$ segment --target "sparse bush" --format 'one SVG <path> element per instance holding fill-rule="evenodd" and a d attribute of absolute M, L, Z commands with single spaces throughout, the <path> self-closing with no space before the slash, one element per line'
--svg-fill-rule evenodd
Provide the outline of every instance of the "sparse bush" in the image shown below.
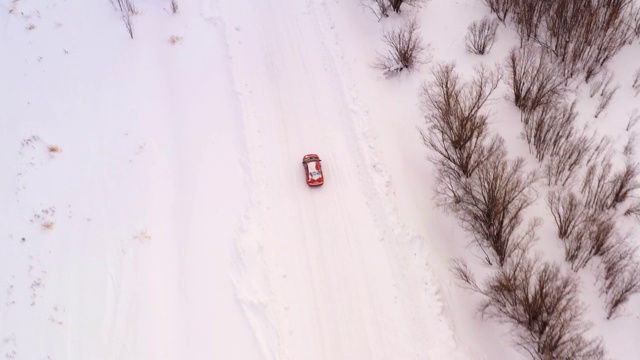
<path fill-rule="evenodd" d="M 455 196 L 456 202 L 451 206 L 466 228 L 471 231 L 479 247 L 485 252 L 486 260 L 489 264 L 496 263 L 500 266 L 504 265 L 508 258 L 517 251 L 527 247 L 531 240 L 531 236 L 517 236 L 516 231 L 522 222 L 522 216 L 525 209 L 532 203 L 535 198 L 532 186 L 535 180 L 534 174 L 525 172 L 523 159 L 506 160 L 504 149 L 488 159 L 474 172 L 473 176 L 460 182 L 459 187 Z"/>
<path fill-rule="evenodd" d="M 640 292 L 640 265 L 636 255 L 636 248 L 631 247 L 625 239 L 620 239 L 611 247 L 602 258 L 602 263 L 604 270 L 604 274 L 600 291 L 605 297 L 607 315 L 607 319 L 610 319 L 618 313 L 623 305 L 628 302 L 631 296 Z"/>
<path fill-rule="evenodd" d="M 594 143 L 596 138 L 593 135 L 589 136 L 584 133 L 576 134 L 575 129 L 571 129 L 566 138 L 558 143 L 557 146 L 551 149 L 549 158 L 544 167 L 548 185 L 560 185 L 565 186 L 571 181 L 576 173 L 585 163 L 596 147 Z"/>
<path fill-rule="evenodd" d="M 388 15 L 390 4 L 389 6 L 388 0 L 362 0 L 361 4 L 365 7 L 371 10 L 379 21 L 380 19 L 390 16 Z"/>
<path fill-rule="evenodd" d="M 565 239 L 572 235 L 583 222 L 584 207 L 574 193 L 570 191 L 566 192 L 550 191 L 547 197 L 547 205 L 553 217 L 558 229 L 558 235 L 560 239 Z"/>
<path fill-rule="evenodd" d="M 569 274 L 562 274 L 559 266 L 526 257 L 525 252 L 518 252 L 481 287 L 463 260 L 456 261 L 453 271 L 466 288 L 483 295 L 484 299 L 479 308 L 482 315 L 500 322 L 510 324 L 513 328 L 512 335 L 516 344 L 533 359 L 542 360 L 559 359 L 602 360 L 605 356 L 605 351 L 599 338 L 589 339 L 584 336 L 592 325 L 581 320 L 586 308 L 579 299 L 578 281 Z"/>
<path fill-rule="evenodd" d="M 170 0 L 170 2 L 171 10 L 173 14 L 177 13 L 179 9 L 178 5 L 177 0 Z"/>
<path fill-rule="evenodd" d="M 550 54 L 545 50 L 533 45 L 527 45 L 519 49 L 511 49 L 507 63 L 507 67 L 509 74 L 508 83 L 512 90 L 514 104 L 523 111 L 531 111 L 542 105 L 551 105 L 563 96 L 566 91 L 564 85 L 565 79 L 559 76 L 557 69 Z"/>
<path fill-rule="evenodd" d="M 523 125 L 522 137 L 528 142 L 530 152 L 534 152 L 538 161 L 543 161 L 547 154 L 556 155 L 559 150 L 573 132 L 574 124 L 577 114 L 575 110 L 575 102 L 568 106 L 561 104 L 548 102 L 544 102 L 532 110 L 527 110 L 522 113 L 521 117 Z"/>
<path fill-rule="evenodd" d="M 635 72 L 634 76 L 634 80 L 632 84 L 632 87 L 635 92 L 636 97 L 639 93 L 640 95 L 640 68 Z"/>
<path fill-rule="evenodd" d="M 486 115 L 480 114 L 480 110 L 499 83 L 500 75 L 497 71 L 490 71 L 483 67 L 477 68 L 475 78 L 469 83 L 461 81 L 456 73 L 452 64 L 439 64 L 433 70 L 434 80 L 423 86 L 424 103 L 427 111 L 427 129 L 421 132 L 423 142 L 441 157 L 435 162 L 440 164 L 440 171 L 451 175 L 453 179 L 470 177 L 477 168 L 501 148 L 502 142 L 496 138 L 490 139 L 488 132 L 487 119 Z"/>
<path fill-rule="evenodd" d="M 419 65 L 424 62 L 422 57 L 425 49 L 422 44 L 422 40 L 419 34 L 419 25 L 415 19 L 406 23 L 397 29 L 389 30 L 385 30 L 383 34 L 383 41 L 389 46 L 388 54 L 384 55 L 380 55 L 377 62 L 374 66 L 385 71 L 385 73 L 390 74 L 406 69 L 410 70 L 415 68 Z"/>
<path fill-rule="evenodd" d="M 468 32 L 465 38 L 466 50 L 475 54 L 483 55 L 488 54 L 496 39 L 496 33 L 498 25 L 498 21 L 494 19 L 493 20 L 488 17 L 484 17 L 480 22 L 474 21 L 468 28 Z"/>
<path fill-rule="evenodd" d="M 112 4 L 115 8 L 121 12 L 123 21 L 128 32 L 132 40 L 134 37 L 133 26 L 131 17 L 137 12 L 133 3 L 133 0 L 110 0 Z"/>
<path fill-rule="evenodd" d="M 613 72 L 606 68 L 600 72 L 600 76 L 594 78 L 590 85 L 589 97 L 593 97 L 596 93 L 600 92 L 603 87 L 608 87 L 613 79 Z"/>
<path fill-rule="evenodd" d="M 604 255 L 614 238 L 614 222 L 605 212 L 595 213 L 591 213 L 585 212 L 579 227 L 572 233 L 563 240 L 565 255 L 565 259 L 570 263 L 572 271 L 577 271 L 585 267 L 594 257 Z"/>
<path fill-rule="evenodd" d="M 640 122 L 640 112 L 638 108 L 634 108 L 634 109 L 629 116 L 629 119 L 626 127 L 626 131 L 630 131 L 633 127 L 634 128 L 637 123 Z"/>
<path fill-rule="evenodd" d="M 594 117 L 596 118 L 600 115 L 602 111 L 606 109 L 610 103 L 613 97 L 619 88 L 619 86 L 614 87 L 616 88 L 611 88 L 608 82 L 602 90 L 600 96 L 599 101 Z"/>
<path fill-rule="evenodd" d="M 401 6 L 404 4 L 411 6 L 419 6 L 422 2 L 423 4 L 424 0 L 388 0 L 389 4 L 389 5 L 394 12 L 399 13 L 400 13 L 401 9 Z"/>

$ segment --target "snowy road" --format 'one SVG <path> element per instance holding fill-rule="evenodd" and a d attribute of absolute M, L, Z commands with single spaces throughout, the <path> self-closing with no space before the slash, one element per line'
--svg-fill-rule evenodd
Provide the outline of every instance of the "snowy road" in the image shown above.
<path fill-rule="evenodd" d="M 330 16 L 323 4 L 307 1 L 263 1 L 222 2 L 212 6 L 225 26 L 235 86 L 241 100 L 253 187 L 253 206 L 240 247 L 246 272 L 239 280 L 239 291 L 249 317 L 269 359 L 453 359 L 451 331 L 440 319 L 438 299 L 433 298 L 421 303 L 423 294 L 408 293 L 423 288 L 424 284 L 408 284 L 408 272 L 414 271 L 394 249 L 399 231 L 389 226 L 384 201 L 376 190 L 365 152 L 371 144 L 363 144 L 354 125 L 360 115 L 356 105 L 349 103 L 348 80 L 339 77 L 337 55 L 327 43 L 332 40 Z M 310 190 L 305 183 L 300 162 L 303 154 L 319 153 L 324 162 L 325 186 Z M 250 274 L 267 274 L 259 283 Z M 416 318 L 427 314 L 433 318 Z"/>

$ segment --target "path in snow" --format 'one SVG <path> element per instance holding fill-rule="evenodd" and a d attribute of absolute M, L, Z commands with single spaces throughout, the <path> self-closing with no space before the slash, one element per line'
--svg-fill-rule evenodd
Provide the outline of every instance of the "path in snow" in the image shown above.
<path fill-rule="evenodd" d="M 379 173 L 371 169 L 372 150 L 362 132 L 363 114 L 349 89 L 354 83 L 339 68 L 337 49 L 330 19 L 324 5 L 308 1 L 271 0 L 265 1 L 221 2 L 217 5 L 218 21 L 224 23 L 232 64 L 235 88 L 241 98 L 253 188 L 252 209 L 239 247 L 244 273 L 238 279 L 238 292 L 268 359 L 456 359 L 454 342 L 437 297 L 437 284 L 425 283 L 427 268 L 395 245 L 404 234 L 389 218 L 385 202 L 377 187 Z M 305 183 L 300 162 L 303 154 L 317 152 L 323 160 L 326 181 L 322 188 L 309 189 Z"/>

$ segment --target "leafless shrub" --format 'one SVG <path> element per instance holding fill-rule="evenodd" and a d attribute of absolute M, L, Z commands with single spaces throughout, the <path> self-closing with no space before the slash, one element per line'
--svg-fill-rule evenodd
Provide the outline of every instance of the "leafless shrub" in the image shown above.
<path fill-rule="evenodd" d="M 174 14 L 178 12 L 179 8 L 177 1 L 178 0 L 170 0 L 170 4 L 172 13 Z"/>
<path fill-rule="evenodd" d="M 388 0 L 389 4 L 389 5 L 394 12 L 399 13 L 401 12 L 401 6 L 404 4 L 411 6 L 419 6 L 420 4 L 424 2 L 424 0 Z"/>
<path fill-rule="evenodd" d="M 523 111 L 531 111 L 542 105 L 549 105 L 556 101 L 563 96 L 566 91 L 564 85 L 565 79 L 559 76 L 550 54 L 543 49 L 532 45 L 527 45 L 519 49 L 511 49 L 507 63 L 507 68 L 509 73 L 508 84 L 512 88 L 514 104 Z"/>
<path fill-rule="evenodd" d="M 175 45 L 180 43 L 183 41 L 183 37 L 181 36 L 173 35 L 169 37 L 169 42 L 171 45 Z"/>
<path fill-rule="evenodd" d="M 593 97 L 596 93 L 600 92 L 603 87 L 608 87 L 613 79 L 613 72 L 606 68 L 600 72 L 600 76 L 594 78 L 590 85 L 589 97 Z"/>
<path fill-rule="evenodd" d="M 483 67 L 477 68 L 475 78 L 470 82 L 462 82 L 455 71 L 453 64 L 438 64 L 432 71 L 434 77 L 433 81 L 424 85 L 422 91 L 426 111 L 427 129 L 421 132 L 422 138 L 425 145 L 438 154 L 439 158 L 435 162 L 439 165 L 440 171 L 451 175 L 453 179 L 470 177 L 479 166 L 501 148 L 502 142 L 496 138 L 490 139 L 488 133 L 487 116 L 480 113 L 481 108 L 498 85 L 500 78 L 499 72 L 489 70 Z"/>
<path fill-rule="evenodd" d="M 628 216 L 632 215 L 636 217 L 636 219 L 640 219 L 640 201 L 636 200 L 630 204 L 623 214 L 625 215 L 623 216 Z"/>
<path fill-rule="evenodd" d="M 565 252 L 565 258 L 570 264 L 572 270 L 577 271 L 585 267 L 594 257 L 598 256 L 605 255 L 615 235 L 614 228 L 614 222 L 610 216 L 603 212 L 599 213 L 587 213 L 582 220 L 579 228 L 573 233 L 563 240 Z"/>
<path fill-rule="evenodd" d="M 635 92 L 636 97 L 639 93 L 640 95 L 640 68 L 635 72 L 634 76 L 634 80 L 632 86 L 633 89 Z"/>
<path fill-rule="evenodd" d="M 496 39 L 496 33 L 498 25 L 498 21 L 494 19 L 493 20 L 488 17 L 484 17 L 480 22 L 474 21 L 468 28 L 468 32 L 465 38 L 466 49 L 471 53 L 482 55 L 488 54 Z"/>
<path fill-rule="evenodd" d="M 551 149 L 549 158 L 544 167 L 546 176 L 548 181 L 547 185 L 560 185 L 565 186 L 572 180 L 579 169 L 587 162 L 590 155 L 594 152 L 595 146 L 595 136 L 584 133 L 576 134 L 573 129 L 567 134 L 566 138 Z"/>
<path fill-rule="evenodd" d="M 415 68 L 419 65 L 424 62 L 422 57 L 425 49 L 422 44 L 422 40 L 419 34 L 419 25 L 415 19 L 406 23 L 399 28 L 391 30 L 385 30 L 383 34 L 383 41 L 388 45 L 389 49 L 387 55 L 380 55 L 377 62 L 374 67 L 384 70 L 386 74 L 390 74 L 398 72 L 404 69 L 410 70 Z"/>
<path fill-rule="evenodd" d="M 627 158 L 635 155 L 635 145 L 638 139 L 638 133 L 634 131 L 630 133 L 626 143 L 623 149 L 623 155 Z"/>
<path fill-rule="evenodd" d="M 627 162 L 622 170 L 613 174 L 610 185 L 611 189 L 611 198 L 609 204 L 608 203 L 609 208 L 613 208 L 624 201 L 636 190 L 640 188 L 640 184 L 638 181 L 638 168 L 637 164 Z"/>
<path fill-rule="evenodd" d="M 513 21 L 521 40 L 521 44 L 537 39 L 539 36 L 539 30 L 545 16 L 550 10 L 550 1 L 528 1 L 513 1 L 513 8 L 511 11 L 513 15 Z"/>
<path fill-rule="evenodd" d="M 616 88 L 611 88 L 608 83 L 602 90 L 600 96 L 599 101 L 594 117 L 596 118 L 600 115 L 602 111 L 606 109 L 610 103 L 613 97 L 619 88 L 619 86 L 614 87 Z"/>
<path fill-rule="evenodd" d="M 534 201 L 535 195 L 532 185 L 535 180 L 534 174 L 525 172 L 523 159 L 507 160 L 503 149 L 485 161 L 475 172 L 471 178 L 461 181 L 455 197 L 457 201 L 452 207 L 464 225 L 474 236 L 475 240 L 486 256 L 486 261 L 490 264 L 495 262 L 502 267 L 512 254 L 520 249 L 528 247 L 532 236 L 517 236 L 516 231 L 521 223 L 524 210 Z"/>
<path fill-rule="evenodd" d="M 572 270 L 576 271 L 584 267 L 593 257 L 606 254 L 614 235 L 614 223 L 611 217 L 602 212 L 594 211 L 587 209 L 573 192 L 561 193 L 553 190 L 547 197 L 547 204 L 557 226 L 559 238 L 564 242 L 565 258 L 571 265 Z"/>
<path fill-rule="evenodd" d="M 608 206 L 610 195 L 606 192 L 610 191 L 608 187 L 609 179 L 609 175 L 612 170 L 612 166 L 610 160 L 600 164 L 592 164 L 587 167 L 580 190 L 581 193 L 585 201 L 585 205 L 590 208 L 600 211 L 604 211 Z"/>
<path fill-rule="evenodd" d="M 525 257 L 524 252 L 518 252 L 481 287 L 463 260 L 455 261 L 453 271 L 465 287 L 484 296 L 479 309 L 482 315 L 513 326 L 512 334 L 515 344 L 533 359 L 541 360 L 558 359 L 600 360 L 605 358 L 605 351 L 600 338 L 589 339 L 584 336 L 592 325 L 583 321 L 582 317 L 585 311 L 585 306 L 579 299 L 578 281 L 569 274 L 563 274 L 557 265 Z"/>
<path fill-rule="evenodd" d="M 362 0 L 361 4 L 372 11 L 379 21 L 384 18 L 389 16 L 388 12 L 390 7 L 388 0 Z"/>
<path fill-rule="evenodd" d="M 640 112 L 638 108 L 634 108 L 634 109 L 629 116 L 629 119 L 626 127 L 626 131 L 630 131 L 630 129 L 634 128 L 637 123 L 640 122 Z"/>
<path fill-rule="evenodd" d="M 123 21 L 128 32 L 132 40 L 134 37 L 132 20 L 131 17 L 137 12 L 133 3 L 133 0 L 110 0 L 112 4 L 115 8 L 121 12 Z"/>
<path fill-rule="evenodd" d="M 553 217 L 558 229 L 558 235 L 560 239 L 565 239 L 572 235 L 583 222 L 583 218 L 584 208 L 575 194 L 570 191 L 566 192 L 550 191 L 547 197 L 547 205 Z"/>
<path fill-rule="evenodd" d="M 513 6 L 515 0 L 484 0 L 485 3 L 497 17 L 500 22 L 505 23 L 506 18 Z"/>
<path fill-rule="evenodd" d="M 568 106 L 563 104 L 544 102 L 532 110 L 523 111 L 521 117 L 524 127 L 523 126 L 522 137 L 526 140 L 529 145 L 529 150 L 535 153 L 536 157 L 539 161 L 543 161 L 545 157 L 548 153 L 555 153 L 567 139 L 572 132 L 577 114 L 575 110 L 575 102 Z"/>
<path fill-rule="evenodd" d="M 623 202 L 636 190 L 640 187 L 638 180 L 638 166 L 634 163 L 627 162 L 621 170 L 614 172 L 610 157 L 606 157 L 601 164 L 592 164 L 588 166 L 584 175 L 580 191 L 584 198 L 585 205 L 590 208 L 598 211 L 602 211 L 616 208 L 619 204 Z"/>
<path fill-rule="evenodd" d="M 640 37 L 640 6 L 636 5 L 630 13 L 630 15 L 628 18 L 629 27 L 632 29 L 636 36 L 636 37 Z"/>
<path fill-rule="evenodd" d="M 623 305 L 628 302 L 629 298 L 635 294 L 640 293 L 640 263 L 636 256 L 636 248 L 630 246 L 625 239 L 619 239 L 606 254 L 602 257 L 602 263 L 604 270 L 604 274 L 600 291 L 605 297 L 606 301 L 607 320 L 618 314 Z"/>

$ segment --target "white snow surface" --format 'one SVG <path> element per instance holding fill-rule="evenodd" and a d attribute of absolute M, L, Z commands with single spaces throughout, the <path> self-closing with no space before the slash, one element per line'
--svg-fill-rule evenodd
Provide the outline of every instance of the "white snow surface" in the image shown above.
<path fill-rule="evenodd" d="M 417 15 L 431 61 L 455 61 L 463 74 L 480 62 L 500 62 L 517 39 L 510 30 L 501 26 L 499 40 L 489 56 L 481 58 L 464 53 L 464 36 L 468 23 L 490 13 L 480 0 L 433 0 L 379 22 L 359 1 L 317 0 L 178 0 L 179 12 L 172 15 L 168 1 L 137 0 L 133 21 L 134 39 L 130 39 L 118 12 L 108 0 L 0 0 L 0 245 L 0 357 L 11 359 L 218 359 L 311 360 L 420 359 L 429 360 L 524 359 L 508 339 L 509 328 L 476 315 L 479 297 L 460 288 L 449 270 L 451 258 L 463 256 L 476 263 L 476 270 L 488 272 L 469 245 L 469 237 L 454 219 L 434 206 L 432 195 L 433 170 L 417 130 L 423 123 L 418 93 L 430 66 L 389 79 L 371 66 L 382 46 L 381 31 Z M 613 359 L 636 359 L 640 351 L 640 301 L 633 297 L 622 317 L 604 322 L 601 299 L 590 284 L 584 294 L 596 335 L 602 336 Z M 640 57 L 637 42 L 612 60 L 620 83 L 626 87 Z M 603 115 L 624 128 L 629 111 L 640 106 L 638 98 L 624 91 Z M 306 153 L 317 153 L 323 161 L 324 186 L 308 188 L 300 160 Z M 502 132 L 518 134 L 512 106 L 498 94 L 490 105 Z M 549 253 L 562 261 L 560 244 L 551 242 Z M 508 143 L 526 150 L 514 137 Z M 588 101 L 581 108 L 594 111 Z"/>

